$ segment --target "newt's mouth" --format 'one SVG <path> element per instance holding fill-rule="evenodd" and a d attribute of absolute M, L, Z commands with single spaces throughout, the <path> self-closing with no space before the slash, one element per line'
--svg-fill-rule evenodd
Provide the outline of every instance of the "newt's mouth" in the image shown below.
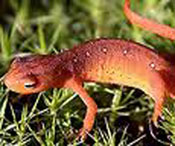
<path fill-rule="evenodd" d="M 20 83 L 18 79 L 15 78 L 15 75 L 17 74 L 15 74 L 10 71 L 8 72 L 4 75 L 4 77 L 3 81 L 6 87 L 12 91 L 15 92 L 19 93 L 20 92 L 19 87 Z"/>
<path fill-rule="evenodd" d="M 9 75 L 7 74 L 9 73 L 6 73 L 4 78 L 3 81 L 4 83 L 10 90 L 15 91 L 13 87 L 15 86 L 13 86 L 14 82 L 14 81 L 10 79 Z"/>

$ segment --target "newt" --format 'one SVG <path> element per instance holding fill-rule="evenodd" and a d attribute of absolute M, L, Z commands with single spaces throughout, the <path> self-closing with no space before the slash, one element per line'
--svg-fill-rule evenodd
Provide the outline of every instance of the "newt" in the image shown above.
<path fill-rule="evenodd" d="M 76 92 L 87 106 L 87 110 L 83 124 L 83 125 L 78 136 L 84 138 L 88 132 L 90 132 L 93 126 L 97 111 L 97 105 L 93 99 L 89 96 L 87 92 L 83 87 L 83 82 L 96 82 L 123 85 L 140 89 L 153 98 L 155 102 L 154 111 L 152 118 L 153 121 L 156 125 L 158 118 L 162 112 L 163 103 L 167 97 L 174 97 L 175 93 L 174 86 L 175 76 L 174 72 L 175 68 L 174 64 L 162 55 L 154 50 L 133 41 L 118 39 L 100 39 L 91 40 L 73 47 L 72 49 L 63 52 L 55 55 L 34 55 L 23 57 L 17 57 L 12 63 L 9 70 L 6 74 L 4 80 L 6 86 L 13 91 L 23 94 L 31 94 L 46 90 L 50 88 L 69 88 Z M 128 19 L 133 23 L 142 25 L 143 20 L 147 22 L 152 22 L 152 21 L 145 18 L 144 19 L 132 11 L 130 9 L 130 0 L 125 0 L 124 11 Z M 150 23 L 148 23 L 143 26 L 151 31 L 156 29 L 164 31 L 163 24 L 151 29 Z M 162 36 L 167 38 L 166 32 L 164 32 Z M 157 31 L 153 31 L 155 34 Z"/>

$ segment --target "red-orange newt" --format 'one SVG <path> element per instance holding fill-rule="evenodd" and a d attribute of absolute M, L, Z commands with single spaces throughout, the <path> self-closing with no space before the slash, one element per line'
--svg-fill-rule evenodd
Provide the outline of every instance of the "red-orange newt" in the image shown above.
<path fill-rule="evenodd" d="M 81 98 L 87 106 L 87 110 L 83 126 L 80 132 L 79 136 L 85 137 L 87 132 L 88 132 L 92 129 L 97 111 L 97 106 L 93 99 L 88 94 L 83 87 L 83 82 L 97 82 L 124 85 L 141 89 L 143 91 L 154 99 L 155 103 L 154 112 L 152 119 L 155 124 L 158 118 L 161 114 L 162 107 L 165 99 L 169 96 L 174 97 L 175 93 L 174 86 L 175 76 L 174 72 L 175 66 L 167 59 L 155 51 L 135 42 L 118 39 L 95 39 L 76 46 L 72 49 L 56 55 L 34 55 L 21 58 L 16 58 L 12 63 L 8 72 L 5 76 L 4 81 L 7 87 L 13 91 L 23 94 L 30 94 L 46 90 L 49 88 L 59 88 L 61 87 L 73 89 Z M 142 25 L 142 21 L 151 22 L 150 20 L 144 19 L 139 16 L 130 10 L 129 5 L 130 0 L 126 0 L 125 3 L 124 12 L 131 22 Z M 145 25 L 151 32 L 152 28 Z M 155 28 L 162 28 L 163 24 L 159 26 Z M 167 38 L 167 35 L 161 35 Z M 149 25 L 153 24 L 147 23 Z"/>

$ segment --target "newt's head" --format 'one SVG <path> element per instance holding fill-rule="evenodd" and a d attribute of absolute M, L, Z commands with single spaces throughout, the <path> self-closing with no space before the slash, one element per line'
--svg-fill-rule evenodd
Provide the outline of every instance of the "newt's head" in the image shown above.
<path fill-rule="evenodd" d="M 4 81 L 5 85 L 11 90 L 18 93 L 24 94 L 28 94 L 35 93 L 45 90 L 49 88 L 48 81 L 43 77 L 44 75 L 41 68 L 42 67 L 41 63 L 39 63 L 37 58 L 32 56 L 30 59 L 30 57 L 26 58 L 18 58 L 13 61 L 11 65 L 9 70 L 5 76 Z"/>

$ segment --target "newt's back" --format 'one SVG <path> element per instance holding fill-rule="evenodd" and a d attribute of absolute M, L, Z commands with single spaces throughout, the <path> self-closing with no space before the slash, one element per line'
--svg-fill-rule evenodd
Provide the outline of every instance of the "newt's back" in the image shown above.
<path fill-rule="evenodd" d="M 73 62 L 76 73 L 80 75 L 84 80 L 90 81 L 94 81 L 108 83 L 113 83 L 125 85 L 140 88 L 146 92 L 146 93 L 150 94 L 151 86 L 151 82 L 159 86 L 160 82 L 157 81 L 161 78 L 160 72 L 169 69 L 169 63 L 162 57 L 154 51 L 142 45 L 137 44 L 130 41 L 111 39 L 98 39 L 96 40 L 87 42 L 87 43 L 80 45 L 72 50 L 74 55 Z"/>
<path fill-rule="evenodd" d="M 15 91 L 25 94 L 34 93 L 45 90 L 49 88 L 58 87 L 63 87 L 66 82 L 73 76 L 79 77 L 82 81 L 92 81 L 106 83 L 111 83 L 124 85 L 138 88 L 142 90 L 153 97 L 155 97 L 155 93 L 165 94 L 165 92 L 174 91 L 174 82 L 171 84 L 169 84 L 170 79 L 175 81 L 174 72 L 174 67 L 173 70 L 169 62 L 160 55 L 154 51 L 142 45 L 129 41 L 122 40 L 116 39 L 96 39 L 98 40 L 93 40 L 74 47 L 73 49 L 64 52 L 57 55 L 31 56 L 15 60 L 12 64 L 10 69 L 8 73 L 6 74 L 5 83 L 9 88 Z M 34 87 L 29 89 L 25 87 Z"/>

